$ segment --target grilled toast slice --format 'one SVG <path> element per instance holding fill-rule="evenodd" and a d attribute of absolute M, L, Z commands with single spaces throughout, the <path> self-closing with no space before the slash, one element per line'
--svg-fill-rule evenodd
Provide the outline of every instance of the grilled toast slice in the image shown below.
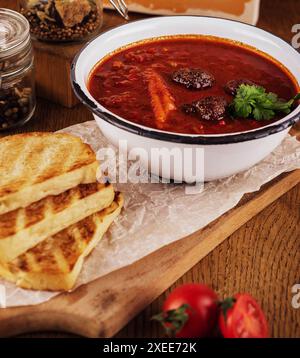
<path fill-rule="evenodd" d="M 117 194 L 111 206 L 90 216 L 50 237 L 9 263 L 0 263 L 0 276 L 9 281 L 14 282 L 20 287 L 28 289 L 58 291 L 69 290 L 73 287 L 80 272 L 85 258 L 93 250 L 109 227 L 110 225 L 119 214 L 123 205 L 123 198 L 121 194 Z"/>
<path fill-rule="evenodd" d="M 49 196 L 24 208 L 20 208 L 0 216 L 0 261 L 10 261 L 22 254 L 48 237 L 55 234 L 60 231 L 92 214 L 110 206 L 114 198 L 114 190 L 111 184 L 90 183 L 92 184 L 81 184 L 65 192 L 55 196 Z"/>
<path fill-rule="evenodd" d="M 0 141 L 0 214 L 8 212 L 21 207 L 25 207 L 49 195 L 57 195 L 77 185 L 95 182 L 98 165 L 95 154 L 89 145 L 83 143 L 80 138 L 64 133 L 50 133 L 36 132 L 34 133 L 27 133 L 4 137 Z"/>

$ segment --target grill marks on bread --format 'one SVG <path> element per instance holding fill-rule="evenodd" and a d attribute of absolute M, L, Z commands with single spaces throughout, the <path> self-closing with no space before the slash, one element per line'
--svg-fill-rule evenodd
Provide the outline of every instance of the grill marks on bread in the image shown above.
<path fill-rule="evenodd" d="M 92 215 L 50 237 L 18 257 L 8 264 L 10 271 L 15 273 L 20 271 L 27 272 L 67 273 L 71 272 L 79 257 L 84 251 L 92 239 L 94 238 L 97 228 L 101 223 L 104 216 L 113 213 L 121 205 L 121 199 L 117 193 L 115 199 L 115 200 L 110 207 Z"/>
<path fill-rule="evenodd" d="M 34 203 L 25 208 L 22 208 L 0 215 L 0 239 L 14 234 L 23 228 L 27 228 L 44 219 L 48 213 L 57 213 L 65 209 L 77 200 L 81 200 L 89 196 L 94 194 L 106 186 L 105 184 L 93 183 L 89 184 L 81 184 L 76 187 L 69 190 L 58 195 L 49 196 Z"/>
<path fill-rule="evenodd" d="M 17 226 L 18 213 L 16 209 L 15 211 L 9 212 L 0 216 L 0 239 L 11 235 L 15 234 Z"/>
<path fill-rule="evenodd" d="M 80 138 L 68 134 L 60 133 L 44 133 L 28 133 L 10 136 L 0 139 L 0 166 L 2 170 L 2 174 L 0 180 L 0 196 L 18 191 L 23 186 L 28 186 L 43 182 L 59 174 L 67 173 L 92 163 L 96 160 L 95 155 L 89 145 L 82 143 Z"/>

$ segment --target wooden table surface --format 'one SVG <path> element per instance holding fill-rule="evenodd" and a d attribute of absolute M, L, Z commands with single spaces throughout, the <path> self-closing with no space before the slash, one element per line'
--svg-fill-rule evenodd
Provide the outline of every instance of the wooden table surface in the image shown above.
<path fill-rule="evenodd" d="M 231 295 L 237 292 L 249 292 L 259 301 L 265 311 L 270 324 L 271 333 L 272 337 L 300 337 L 300 310 L 293 309 L 291 303 L 292 296 L 291 289 L 293 285 L 300 282 L 300 184 L 271 205 L 236 232 L 186 274 L 172 287 L 148 307 L 119 333 L 116 337 L 162 337 L 163 333 L 156 323 L 150 321 L 150 317 L 159 311 L 162 303 L 169 291 L 175 287 L 187 282 L 203 282 L 214 288 L 221 297 Z M 43 100 L 39 100 L 37 110 L 33 120 L 14 132 L 43 131 L 53 131 L 92 119 L 91 115 L 81 104 L 72 109 L 67 109 Z M 293 35 L 290 28 L 296 23 L 300 23 L 300 0 L 261 0 L 261 11 L 258 26 L 274 33 L 290 42 Z M 124 21 L 112 13 L 108 12 L 105 16 L 105 28 L 111 27 Z M 51 332 L 27 335 L 26 336 L 60 337 L 69 335 Z M 132 19 L 142 18 L 142 15 L 131 15 Z"/>

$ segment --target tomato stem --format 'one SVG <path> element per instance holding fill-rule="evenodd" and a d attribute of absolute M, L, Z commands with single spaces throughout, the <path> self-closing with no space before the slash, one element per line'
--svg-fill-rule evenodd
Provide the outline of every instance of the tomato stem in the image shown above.
<path fill-rule="evenodd" d="M 183 327 L 187 321 L 189 317 L 189 316 L 186 310 L 190 308 L 188 304 L 183 304 L 183 305 L 176 309 L 163 312 L 153 316 L 151 319 L 157 321 L 161 323 L 165 330 L 167 335 L 171 337 L 175 336 Z"/>
<path fill-rule="evenodd" d="M 233 297 L 230 297 L 226 298 L 222 301 L 219 302 L 219 306 L 226 320 L 227 316 L 227 313 L 230 308 L 232 308 L 236 301 L 237 300 Z"/>

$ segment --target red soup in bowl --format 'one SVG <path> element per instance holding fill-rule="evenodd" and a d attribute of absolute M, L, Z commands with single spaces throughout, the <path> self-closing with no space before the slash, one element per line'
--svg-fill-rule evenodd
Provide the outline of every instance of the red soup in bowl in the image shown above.
<path fill-rule="evenodd" d="M 277 112 L 269 118 L 254 119 L 251 115 L 246 118 L 240 115 L 233 115 L 230 109 L 241 85 L 261 87 L 267 92 L 275 93 L 281 102 L 287 101 L 293 98 L 299 90 L 297 82 L 289 70 L 270 56 L 251 47 L 234 41 L 208 36 L 195 36 L 183 35 L 158 38 L 136 43 L 120 49 L 102 59 L 91 71 L 88 82 L 88 88 L 93 97 L 107 109 L 129 121 L 152 128 L 170 132 L 190 134 L 214 134 L 243 132 L 265 126 L 284 117 L 284 113 Z"/>

